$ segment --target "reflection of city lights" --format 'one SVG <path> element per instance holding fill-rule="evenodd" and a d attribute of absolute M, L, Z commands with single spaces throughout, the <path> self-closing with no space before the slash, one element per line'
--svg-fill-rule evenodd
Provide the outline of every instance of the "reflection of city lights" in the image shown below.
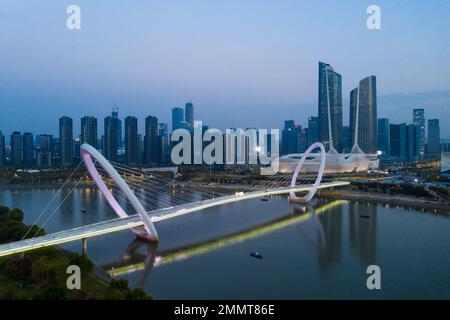
<path fill-rule="evenodd" d="M 266 224 L 247 230 L 221 238 L 196 245 L 171 252 L 161 255 L 156 256 L 154 263 L 154 267 L 156 267 L 176 261 L 184 260 L 194 256 L 217 250 L 224 247 L 233 245 L 247 240 L 256 238 L 295 224 L 309 220 L 314 214 L 304 214 L 300 215 L 292 215 L 287 218 Z M 145 268 L 145 262 L 139 262 L 131 264 L 117 267 L 106 271 L 111 275 L 121 275 L 130 273 L 137 270 L 141 270 Z M 349 202 L 345 200 L 335 200 L 319 207 L 314 210 L 316 216 L 323 214 L 329 210 Z"/>

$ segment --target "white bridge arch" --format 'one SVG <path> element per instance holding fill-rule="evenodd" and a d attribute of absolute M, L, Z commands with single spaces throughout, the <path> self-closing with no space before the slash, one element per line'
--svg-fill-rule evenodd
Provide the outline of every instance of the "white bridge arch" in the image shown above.
<path fill-rule="evenodd" d="M 229 203 L 275 195 L 285 195 L 294 192 L 308 192 L 307 196 L 296 200 L 305 202 L 311 199 L 317 189 L 340 187 L 351 184 L 345 181 L 339 181 L 320 183 L 322 175 L 318 176 L 314 185 L 287 187 L 270 187 L 273 183 L 269 184 L 266 188 L 245 192 L 240 192 L 234 195 L 227 195 L 205 200 L 201 200 L 146 212 L 144 208 L 133 192 L 116 170 L 96 149 L 89 145 L 85 144 L 81 148 L 82 158 L 91 176 L 113 209 L 120 218 L 105 221 L 48 234 L 19 241 L 0 244 L 0 257 L 24 252 L 55 245 L 81 240 L 86 244 L 87 239 L 124 230 L 131 229 L 139 238 L 151 241 L 158 241 L 158 235 L 153 223 L 163 221 L 194 212 L 198 212 L 205 209 Z M 101 164 L 103 168 L 122 189 L 136 210 L 138 214 L 128 216 L 123 209 L 117 202 L 96 169 L 93 159 Z M 306 155 L 301 161 L 305 161 Z M 298 169 L 300 173 L 301 164 Z"/>
<path fill-rule="evenodd" d="M 95 148 L 88 144 L 83 144 L 81 147 L 81 157 L 91 177 L 99 188 L 111 207 L 120 218 L 127 218 L 128 214 L 123 209 L 110 192 L 108 188 L 102 179 L 92 159 L 92 156 L 114 181 L 124 194 L 138 214 L 144 224 L 143 228 L 134 228 L 130 229 L 139 237 L 152 241 L 158 241 L 158 237 L 157 232 L 145 209 L 134 193 L 106 158 L 103 157 Z"/>
<path fill-rule="evenodd" d="M 130 229 L 140 238 L 152 241 L 158 241 L 158 235 L 154 225 L 143 206 L 129 186 L 106 158 L 97 150 L 89 144 L 83 144 L 81 147 L 81 157 L 90 175 L 100 190 L 115 213 L 121 218 L 130 218 L 114 197 L 100 175 L 94 163 L 93 159 L 105 170 L 124 194 L 131 204 L 139 216 L 143 224 L 143 227 L 134 227 Z M 325 147 L 318 142 L 311 145 L 299 161 L 292 178 L 290 188 L 285 192 L 279 189 L 268 190 L 256 192 L 251 192 L 244 196 L 241 194 L 235 195 L 243 200 L 253 198 L 259 194 L 263 196 L 267 195 L 289 193 L 290 201 L 306 203 L 312 199 L 320 185 L 324 171 L 325 165 Z M 307 189 L 307 194 L 302 197 L 297 197 L 295 193 L 299 189 L 296 185 L 296 181 L 300 171 L 308 156 L 318 147 L 320 150 L 321 162 L 317 177 L 312 187 Z M 216 204 L 232 202 L 229 196 L 222 199 L 216 199 Z M 191 212 L 198 210 L 203 206 L 197 206 L 197 209 L 190 209 Z M 182 211 L 188 212 L 184 208 L 179 211 Z M 213 206 L 209 204 L 204 207 Z"/>
<path fill-rule="evenodd" d="M 325 148 L 322 143 L 316 142 L 309 147 L 303 155 L 297 165 L 294 171 L 290 186 L 292 190 L 290 192 L 290 200 L 294 202 L 301 202 L 305 203 L 310 201 L 314 196 L 321 182 L 325 168 L 326 160 L 326 155 Z M 307 157 L 311 154 L 311 152 L 318 148 L 320 149 L 320 166 L 318 171 L 318 175 L 312 187 L 305 196 L 301 197 L 297 197 L 295 193 L 296 181 L 300 171 L 305 162 Z"/>

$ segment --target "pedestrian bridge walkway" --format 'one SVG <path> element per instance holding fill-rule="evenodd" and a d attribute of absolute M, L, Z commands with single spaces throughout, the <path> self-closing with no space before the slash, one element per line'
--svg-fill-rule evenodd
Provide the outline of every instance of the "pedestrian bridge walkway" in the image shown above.
<path fill-rule="evenodd" d="M 99 236 L 124 230 L 143 226 L 143 222 L 139 215 L 135 214 L 124 218 L 119 218 L 98 223 L 53 233 L 42 236 L 15 242 L 0 245 L 0 257 L 24 252 L 36 249 L 75 241 Z M 192 213 L 199 212 L 204 209 L 231 203 L 268 196 L 289 194 L 291 191 L 298 192 L 308 192 L 313 186 L 300 186 L 293 188 L 276 188 L 245 193 L 240 193 L 233 195 L 220 197 L 167 208 L 148 212 L 146 212 L 152 223 L 155 223 Z M 350 182 L 339 181 L 327 183 L 321 183 L 318 189 L 338 187 L 348 185 Z"/>

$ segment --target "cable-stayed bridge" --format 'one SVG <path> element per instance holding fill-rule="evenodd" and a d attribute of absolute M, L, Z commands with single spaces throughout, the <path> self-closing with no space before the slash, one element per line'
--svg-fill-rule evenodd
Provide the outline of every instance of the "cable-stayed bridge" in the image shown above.
<path fill-rule="evenodd" d="M 334 201 L 321 205 L 315 208 L 311 207 L 305 208 L 308 209 L 285 217 L 275 219 L 266 223 L 227 235 L 189 246 L 166 251 L 158 252 L 156 244 L 136 239 L 131 242 L 119 261 L 102 265 L 102 267 L 110 276 L 118 276 L 131 273 L 142 270 L 146 270 L 145 275 L 154 267 L 160 266 L 174 261 L 187 259 L 193 256 L 199 255 L 241 242 L 268 234 L 310 219 L 313 219 L 318 228 L 322 243 L 326 243 L 322 222 L 317 217 L 331 209 L 347 203 L 345 200 L 334 200 Z M 138 252 L 139 247 L 147 247 L 147 252 L 143 254 Z"/>
<path fill-rule="evenodd" d="M 86 239 L 127 229 L 131 229 L 139 238 L 152 241 L 158 241 L 158 236 L 154 223 L 201 211 L 208 208 L 240 201 L 270 196 L 288 194 L 291 200 L 297 202 L 306 202 L 310 201 L 318 189 L 344 186 L 350 183 L 343 181 L 320 183 L 325 165 L 324 147 L 320 144 L 313 144 L 298 163 L 293 176 L 283 173 L 277 173 L 262 183 L 256 184 L 244 192 L 237 192 L 231 195 L 213 191 L 204 186 L 179 181 L 149 172 L 145 172 L 118 164 L 111 164 L 95 149 L 88 145 L 83 145 L 81 149 L 83 161 L 91 178 L 96 184 L 111 207 L 120 218 L 40 236 L 36 233 L 30 238 L 26 238 L 27 234 L 19 241 L 0 245 L 0 257 L 78 240 L 83 240 L 83 250 L 86 250 Z M 316 148 L 320 148 L 323 160 L 316 171 L 305 172 L 301 170 L 304 162 L 309 153 Z M 77 183 L 49 215 L 45 211 L 50 208 L 50 203 L 36 220 L 47 216 L 43 223 L 42 228 L 53 216 L 64 201 L 77 186 Z M 297 198 L 296 193 L 307 194 Z"/>

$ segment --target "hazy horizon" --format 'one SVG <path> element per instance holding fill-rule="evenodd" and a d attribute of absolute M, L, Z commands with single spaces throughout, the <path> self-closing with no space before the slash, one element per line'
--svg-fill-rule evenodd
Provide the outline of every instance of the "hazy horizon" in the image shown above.
<path fill-rule="evenodd" d="M 192 101 L 195 108 L 195 118 L 217 128 L 240 127 L 281 128 L 284 120 L 293 119 L 306 126 L 308 117 L 317 115 L 317 101 L 318 61 L 325 61 L 343 76 L 343 92 L 344 124 L 348 124 L 348 95 L 361 79 L 372 74 L 377 76 L 378 117 L 389 117 L 392 123 L 412 122 L 412 108 L 424 107 L 426 119 L 437 118 L 441 120 L 441 138 L 450 138 L 450 126 L 446 125 L 450 114 L 450 18 L 450 2 L 438 0 L 432 2 L 410 1 L 376 1 L 381 8 L 382 30 L 371 31 L 366 28 L 366 9 L 373 1 L 329 1 L 302 3 L 293 0 L 260 2 L 255 0 L 218 2 L 190 1 L 135 1 L 132 6 L 119 1 L 49 1 L 44 3 L 19 0 L 4 0 L 0 7 L 0 129 L 7 137 L 13 130 L 57 134 L 59 116 L 68 115 L 74 119 L 74 135 L 80 131 L 79 117 L 94 114 L 99 120 L 99 136 L 103 131 L 103 118 L 110 113 L 113 100 L 120 108 L 119 116 L 136 115 L 139 119 L 139 131 L 143 132 L 143 118 L 148 115 L 157 116 L 161 122 L 171 122 L 171 108 Z M 72 3 L 81 7 L 81 30 L 70 31 L 65 27 L 66 9 Z"/>

